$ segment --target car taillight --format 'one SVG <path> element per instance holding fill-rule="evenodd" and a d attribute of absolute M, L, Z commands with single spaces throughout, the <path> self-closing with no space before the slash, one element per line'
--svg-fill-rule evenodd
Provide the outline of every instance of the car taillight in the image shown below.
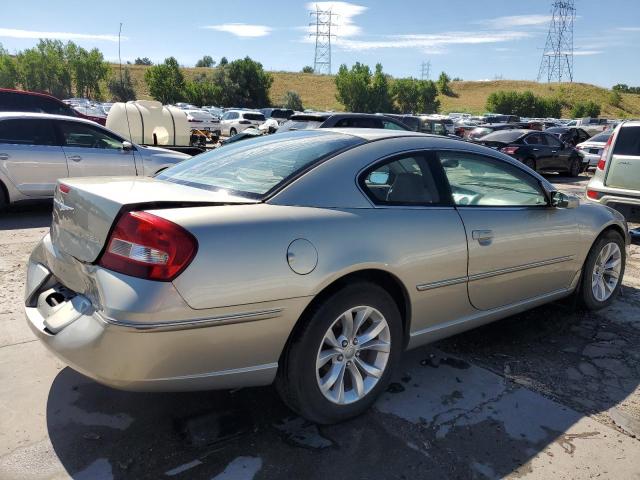
<path fill-rule="evenodd" d="M 105 251 L 99 261 L 99 265 L 110 270 L 132 276 L 146 279 L 162 281 L 170 281 L 177 277 L 190 263 L 198 250 L 198 243 L 194 236 L 183 228 L 174 223 L 146 212 L 127 212 L 121 216 L 111 234 Z"/>
<path fill-rule="evenodd" d="M 66 194 L 70 192 L 70 186 L 66 184 L 60 183 L 58 186 L 59 191 L 64 194 Z"/>
<path fill-rule="evenodd" d="M 500 149 L 501 152 L 509 155 L 513 155 L 514 154 L 518 151 L 519 147 L 509 146 L 508 147 L 504 147 Z"/>
<path fill-rule="evenodd" d="M 613 142 L 614 137 L 616 136 L 616 131 L 609 136 L 609 137 L 602 152 L 602 153 L 597 165 L 597 169 L 601 170 L 605 170 L 606 161 L 609 150 Z"/>
<path fill-rule="evenodd" d="M 591 190 L 587 189 L 586 194 L 587 197 L 591 199 L 598 200 L 602 197 L 603 194 L 594 190 Z"/>

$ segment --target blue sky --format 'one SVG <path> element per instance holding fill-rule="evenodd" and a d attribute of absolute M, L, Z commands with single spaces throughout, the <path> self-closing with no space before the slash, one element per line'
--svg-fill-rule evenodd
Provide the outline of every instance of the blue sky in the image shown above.
<path fill-rule="evenodd" d="M 189 67 L 205 54 L 233 59 L 249 55 L 271 70 L 298 70 L 313 63 L 313 45 L 308 35 L 309 11 L 313 3 L 289 0 L 255 1 L 250 0 L 181 2 L 138 0 L 81 1 L 21 0 L 3 5 L 0 20 L 0 43 L 11 52 L 33 46 L 40 37 L 72 40 L 85 47 L 99 47 L 109 60 L 117 60 L 117 35 L 119 23 L 123 21 L 122 61 L 148 56 L 156 63 L 171 55 Z M 452 76 L 470 80 L 501 78 L 532 80 L 536 78 L 549 24 L 551 0 L 407 0 L 326 2 L 338 16 L 337 36 L 333 49 L 333 71 L 342 63 L 351 64 L 357 61 L 369 64 L 382 63 L 386 72 L 396 76 L 419 76 L 421 62 L 430 60 L 432 76 L 444 70 Z M 575 80 L 609 87 L 617 82 L 640 86 L 640 0 L 576 0 L 577 12 L 575 27 Z"/>

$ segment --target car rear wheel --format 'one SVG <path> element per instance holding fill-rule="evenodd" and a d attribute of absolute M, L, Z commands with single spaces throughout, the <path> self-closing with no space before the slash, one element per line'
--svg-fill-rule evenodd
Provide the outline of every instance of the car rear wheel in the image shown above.
<path fill-rule="evenodd" d="M 625 244 L 620 234 L 614 231 L 608 231 L 599 237 L 593 245 L 588 255 L 584 265 L 581 284 L 579 293 L 581 301 L 585 307 L 591 310 L 597 310 L 608 306 L 613 300 L 619 291 L 624 273 L 626 257 Z"/>
<path fill-rule="evenodd" d="M 230 136 L 233 136 L 237 134 L 237 130 L 235 128 L 231 128 L 230 131 Z"/>
<path fill-rule="evenodd" d="M 358 415 L 367 410 L 386 387 L 401 354 L 402 346 L 402 324 L 397 305 L 388 293 L 377 285 L 363 282 L 350 285 L 336 292 L 327 298 L 312 311 L 290 341 L 281 362 L 276 383 L 279 392 L 287 405 L 306 419 L 322 424 L 336 423 Z"/>
<path fill-rule="evenodd" d="M 535 171 L 536 171 L 536 166 L 535 159 L 531 158 L 526 158 L 523 163 L 528 167 Z"/>
<path fill-rule="evenodd" d="M 581 168 L 581 163 L 579 159 L 574 157 L 574 158 L 570 160 L 569 174 L 571 177 L 575 177 L 579 176 Z"/>

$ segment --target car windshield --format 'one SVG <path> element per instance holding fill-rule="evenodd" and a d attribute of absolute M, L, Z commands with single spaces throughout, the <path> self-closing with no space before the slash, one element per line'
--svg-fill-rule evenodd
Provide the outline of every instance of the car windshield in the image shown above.
<path fill-rule="evenodd" d="M 274 136 L 264 136 L 231 144 L 197 156 L 164 171 L 155 178 L 213 191 L 226 191 L 230 193 L 258 199 L 293 175 L 326 156 L 341 150 L 364 142 L 361 138 L 349 135 L 317 131 L 311 132 L 295 132 Z"/>
<path fill-rule="evenodd" d="M 603 132 L 605 133 L 601 133 L 597 134 L 589 139 L 588 141 L 593 142 L 601 142 L 606 143 L 611 135 L 612 132 Z"/>
<path fill-rule="evenodd" d="M 484 141 L 493 141 L 506 143 L 510 143 L 515 141 L 519 138 L 523 136 L 523 132 L 519 130 L 500 130 L 491 133 L 481 138 Z"/>
<path fill-rule="evenodd" d="M 279 133 L 285 132 L 293 130 L 300 130 L 313 129 L 317 128 L 321 125 L 322 121 L 302 120 L 289 120 L 281 125 L 278 130 L 278 134 Z"/>

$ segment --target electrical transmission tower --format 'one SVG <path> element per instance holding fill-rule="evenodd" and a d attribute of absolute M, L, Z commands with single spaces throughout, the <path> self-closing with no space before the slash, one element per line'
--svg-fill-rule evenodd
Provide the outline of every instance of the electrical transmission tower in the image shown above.
<path fill-rule="evenodd" d="M 421 80 L 429 79 L 430 77 L 430 71 L 431 63 L 432 62 L 428 61 L 426 62 L 422 62 L 420 66 L 421 78 Z"/>
<path fill-rule="evenodd" d="M 336 24 L 332 21 L 337 15 L 332 13 L 331 9 L 327 10 L 321 10 L 316 4 L 316 11 L 309 14 L 315 18 L 315 22 L 310 23 L 310 27 L 315 25 L 316 31 L 309 36 L 315 37 L 315 49 L 314 70 L 316 74 L 331 74 L 331 46 L 332 38 L 336 38 L 331 30 Z"/>
<path fill-rule="evenodd" d="M 560 82 L 566 81 L 573 82 L 573 76 L 574 52 L 573 39 L 573 34 L 574 22 L 576 15 L 575 0 L 554 0 L 552 7 L 552 16 L 547 38 L 543 53 L 538 75 L 537 80 L 540 81 L 545 78 L 549 82 L 555 81 Z"/>

